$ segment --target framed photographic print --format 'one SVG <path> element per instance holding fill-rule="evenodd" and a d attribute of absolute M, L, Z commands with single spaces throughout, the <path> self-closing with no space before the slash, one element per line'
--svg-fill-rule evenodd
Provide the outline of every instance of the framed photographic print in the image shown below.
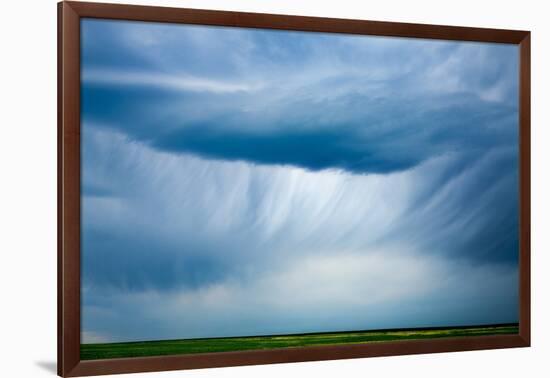
<path fill-rule="evenodd" d="M 59 2 L 59 124 L 58 373 L 62 376 L 90 375 L 530 346 L 530 33 L 521 31 L 75 2 Z"/>

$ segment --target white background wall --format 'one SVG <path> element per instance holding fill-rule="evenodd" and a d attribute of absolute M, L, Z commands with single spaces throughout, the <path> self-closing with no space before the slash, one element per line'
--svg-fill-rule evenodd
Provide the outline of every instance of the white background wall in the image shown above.
<path fill-rule="evenodd" d="M 0 313 L 0 377 L 45 377 L 54 375 L 56 354 L 56 0 L 17 0 L 2 3 L 0 29 L 0 88 L 1 94 L 0 121 L 0 297 L 2 309 Z M 533 176 L 532 185 L 533 325 L 532 348 L 443 354 L 215 369 L 137 375 L 144 376 L 202 378 L 211 377 L 285 377 L 304 376 L 327 377 L 401 376 L 444 377 L 547 377 L 550 373 L 550 274 L 549 270 L 550 236 L 549 214 L 550 208 L 550 130 L 550 24 L 545 1 L 535 0 L 510 1 L 492 0 L 431 1 L 427 0 L 337 1 L 307 0 L 171 0 L 127 0 L 132 3 L 186 7 L 408 22 L 523 29 L 532 30 L 532 80 Z"/>

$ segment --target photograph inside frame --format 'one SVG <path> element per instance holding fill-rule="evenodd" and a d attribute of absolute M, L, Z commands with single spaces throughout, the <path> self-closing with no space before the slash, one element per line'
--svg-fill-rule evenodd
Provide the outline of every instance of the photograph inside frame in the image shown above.
<path fill-rule="evenodd" d="M 81 222 L 81 360 L 86 360 L 459 337 L 518 333 L 519 202 L 518 45 L 472 42 L 110 20 L 85 18 L 81 22 Z"/>

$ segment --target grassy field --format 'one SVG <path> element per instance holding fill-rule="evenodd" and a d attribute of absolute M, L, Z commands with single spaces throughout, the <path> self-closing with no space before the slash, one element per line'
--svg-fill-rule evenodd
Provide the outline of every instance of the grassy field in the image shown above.
<path fill-rule="evenodd" d="M 368 331 L 325 333 L 291 335 L 244 337 L 193 339 L 119 343 L 81 344 L 81 360 L 166 355 L 202 353 L 262 349 L 345 344 L 353 344 L 418 339 L 453 337 L 461 337 L 518 333 L 518 325 L 503 325 L 453 328 Z"/>

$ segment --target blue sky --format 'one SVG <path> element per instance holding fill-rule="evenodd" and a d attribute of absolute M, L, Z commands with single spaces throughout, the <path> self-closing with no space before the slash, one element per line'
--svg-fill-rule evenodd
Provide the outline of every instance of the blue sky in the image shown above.
<path fill-rule="evenodd" d="M 518 50 L 510 45 L 161 24 L 84 19 L 82 25 L 82 342 L 145 340 L 389 328 L 517 322 L 518 218 L 518 135 Z"/>

